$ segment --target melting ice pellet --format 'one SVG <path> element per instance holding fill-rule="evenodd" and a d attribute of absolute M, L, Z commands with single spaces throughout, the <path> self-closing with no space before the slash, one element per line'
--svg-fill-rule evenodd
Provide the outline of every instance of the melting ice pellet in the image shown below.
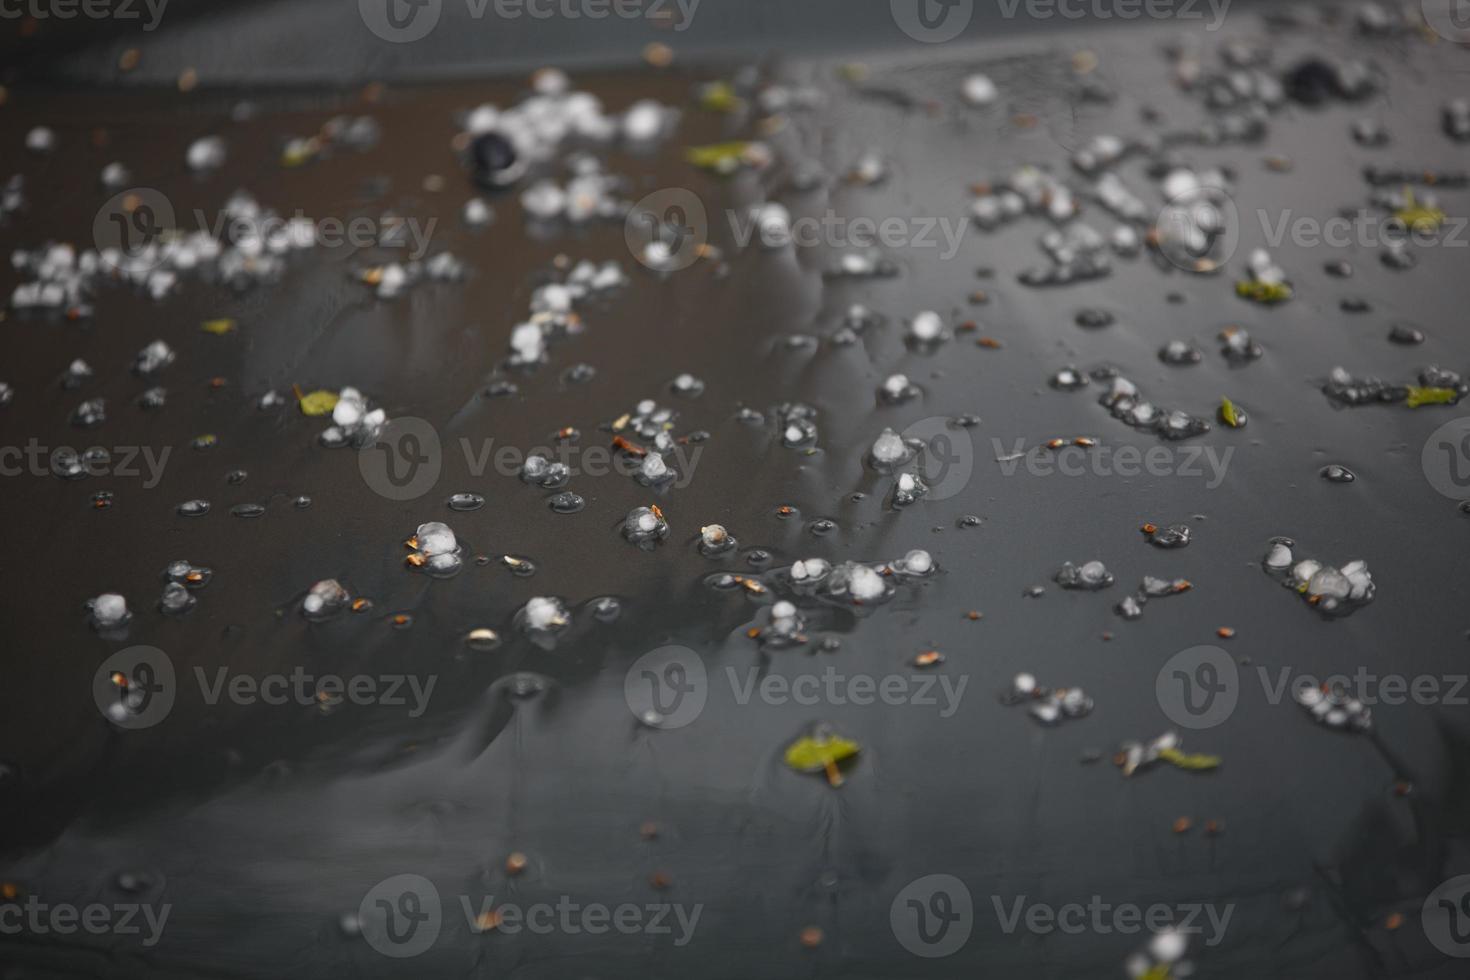
<path fill-rule="evenodd" d="M 114 628 L 125 624 L 132 618 L 123 595 L 112 593 L 103 593 L 88 601 L 87 605 L 93 626 L 100 630 Z"/>
<path fill-rule="evenodd" d="M 463 512 L 479 510 L 485 503 L 484 497 L 474 493 L 462 492 L 453 494 L 447 499 L 447 505 L 450 509 Z"/>
<path fill-rule="evenodd" d="M 622 528 L 623 535 L 629 541 L 648 551 L 669 535 L 669 527 L 660 509 L 655 506 L 651 507 L 640 506 L 632 509 L 625 518 Z"/>
<path fill-rule="evenodd" d="M 325 619 L 341 611 L 348 603 L 350 599 L 348 591 L 335 579 L 320 580 L 312 586 L 302 601 L 302 612 L 308 619 Z"/>
<path fill-rule="evenodd" d="M 1113 585 L 1114 577 L 1099 560 L 1087 561 L 1079 566 L 1069 561 L 1064 563 L 1053 578 L 1059 586 L 1070 589 L 1098 590 Z"/>

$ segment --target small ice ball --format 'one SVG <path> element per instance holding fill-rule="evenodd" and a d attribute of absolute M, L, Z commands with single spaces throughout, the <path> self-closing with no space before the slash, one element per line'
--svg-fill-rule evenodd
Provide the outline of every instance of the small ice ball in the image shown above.
<path fill-rule="evenodd" d="M 653 100 L 641 100 L 629 108 L 623 119 L 623 133 L 628 140 L 635 142 L 649 141 L 658 138 L 664 129 L 666 117 L 664 107 Z"/>
<path fill-rule="evenodd" d="M 44 126 L 37 126 L 28 131 L 25 138 L 25 146 L 29 151 L 41 153 L 50 153 L 56 146 L 56 137 L 54 131 Z"/>
<path fill-rule="evenodd" d="M 1172 929 L 1168 929 L 1154 936 L 1149 946 L 1150 953 L 1157 962 L 1171 964 L 1177 961 L 1184 955 L 1187 945 L 1186 937 L 1180 932 Z"/>
<path fill-rule="evenodd" d="M 933 569 L 933 558 L 926 550 L 918 549 L 909 551 L 902 560 L 902 565 L 905 570 L 917 574 L 925 574 Z"/>
<path fill-rule="evenodd" d="M 128 616 L 128 611 L 126 601 L 122 595 L 114 593 L 103 593 L 94 598 L 91 605 L 91 611 L 94 622 L 100 627 L 108 627 L 117 625 L 125 621 Z"/>
<path fill-rule="evenodd" d="M 931 311 L 924 311 L 915 316 L 910 325 L 910 335 L 915 339 L 921 341 L 930 341 L 938 339 L 943 333 L 943 321 L 938 313 Z"/>
<path fill-rule="evenodd" d="M 854 598 L 861 600 L 869 600 L 881 597 L 885 590 L 885 585 L 881 575 L 868 566 L 859 565 L 854 568 L 850 577 L 849 588 Z"/>
<path fill-rule="evenodd" d="M 187 148 L 186 161 L 189 169 L 197 172 L 216 169 L 225 162 L 226 152 L 224 141 L 219 136 L 207 136 L 196 140 Z"/>
<path fill-rule="evenodd" d="M 877 463 L 890 464 L 901 461 L 907 454 L 907 448 L 901 437 L 890 428 L 886 428 L 873 443 L 871 451 L 872 457 Z"/>
<path fill-rule="evenodd" d="M 453 531 L 442 522 L 435 521 L 421 524 L 415 534 L 420 552 L 430 556 L 453 553 L 457 546 L 457 540 Z"/>
<path fill-rule="evenodd" d="M 566 612 L 560 600 L 553 597 L 533 597 L 526 604 L 523 611 L 525 625 L 531 630 L 549 630 L 566 624 Z"/>
<path fill-rule="evenodd" d="M 972 105 L 983 106 L 992 104 L 998 98 L 998 90 L 993 80 L 984 74 L 977 73 L 969 76 L 963 82 L 962 93 L 966 101 Z"/>

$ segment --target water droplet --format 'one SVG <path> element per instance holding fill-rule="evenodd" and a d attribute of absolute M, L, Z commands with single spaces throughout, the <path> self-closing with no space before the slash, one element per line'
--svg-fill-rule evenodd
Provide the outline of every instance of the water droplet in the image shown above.
<path fill-rule="evenodd" d="M 189 517 L 203 516 L 209 512 L 211 506 L 209 501 L 202 499 L 193 499 L 178 504 L 176 510 L 179 515 Z"/>
<path fill-rule="evenodd" d="M 555 513 L 568 514 L 576 513 L 584 509 L 586 500 L 574 492 L 566 491 L 552 496 L 548 499 L 548 505 Z"/>
<path fill-rule="evenodd" d="M 476 511 L 485 505 L 485 498 L 478 494 L 466 492 L 460 492 L 450 496 L 447 501 L 448 507 L 453 510 L 463 512 Z"/>
<path fill-rule="evenodd" d="M 248 476 L 247 470 L 242 469 L 230 470 L 226 475 L 226 481 L 231 485 L 238 485 L 244 483 Z"/>
<path fill-rule="evenodd" d="M 471 650 L 478 652 L 486 652 L 496 649 L 501 643 L 501 637 L 495 630 L 483 627 L 471 630 L 465 637 L 465 645 Z"/>
<path fill-rule="evenodd" d="M 92 502 L 94 509 L 105 509 L 111 507 L 114 502 L 114 494 L 110 491 L 103 490 L 93 494 L 92 498 Z"/>
<path fill-rule="evenodd" d="M 231 508 L 231 514 L 236 517 L 249 519 L 263 516 L 267 509 L 262 505 L 254 503 L 242 503 Z"/>
<path fill-rule="evenodd" d="M 620 617 L 622 609 L 622 604 L 616 597 L 600 597 L 592 602 L 591 607 L 594 618 L 603 623 L 611 623 Z"/>
<path fill-rule="evenodd" d="M 981 517 L 974 515 L 963 515 L 957 522 L 957 526 L 961 528 L 973 528 L 980 527 L 983 523 Z"/>
<path fill-rule="evenodd" d="M 519 577 L 530 577 L 536 573 L 537 567 L 533 560 L 524 556 L 510 555 L 504 555 L 501 562 L 514 574 Z"/>
<path fill-rule="evenodd" d="M 1337 483 L 1350 483 L 1355 481 L 1356 475 L 1346 467 L 1338 464 L 1330 464 L 1319 470 L 1319 475 L 1327 481 Z"/>
<path fill-rule="evenodd" d="M 808 528 L 809 532 L 816 536 L 825 536 L 835 530 L 837 526 L 835 522 L 829 519 L 819 518 L 809 523 Z"/>
<path fill-rule="evenodd" d="M 298 509 L 305 509 L 311 506 L 313 501 L 311 497 L 307 495 L 299 495 L 292 500 L 293 506 Z"/>

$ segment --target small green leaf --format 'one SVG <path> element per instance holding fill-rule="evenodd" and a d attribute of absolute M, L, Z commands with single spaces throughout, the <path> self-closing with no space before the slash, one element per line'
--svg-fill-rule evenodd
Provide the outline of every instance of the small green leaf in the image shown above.
<path fill-rule="evenodd" d="M 297 387 L 296 392 L 301 412 L 308 416 L 323 416 L 329 414 L 335 407 L 339 399 L 338 394 L 327 390 L 316 390 L 303 395 Z"/>
<path fill-rule="evenodd" d="M 1176 748 L 1166 748 L 1159 751 L 1159 758 L 1181 769 L 1189 771 L 1204 771 L 1216 769 L 1223 763 L 1221 757 L 1201 754 L 1187 754 Z"/>
<path fill-rule="evenodd" d="M 1437 207 L 1420 205 L 1416 202 L 1412 189 L 1405 187 L 1405 205 L 1395 213 L 1395 217 L 1407 228 L 1414 230 L 1428 232 L 1438 229 L 1445 220 L 1445 213 Z"/>
<path fill-rule="evenodd" d="M 750 145 L 747 141 L 730 141 L 721 143 L 687 148 L 686 159 L 695 166 L 727 174 L 739 167 Z"/>
<path fill-rule="evenodd" d="M 1227 397 L 1222 397 L 1219 412 L 1220 419 L 1226 425 L 1232 428 L 1242 428 L 1245 423 L 1243 413 L 1239 412 L 1233 402 Z"/>
<path fill-rule="evenodd" d="M 1272 304 L 1287 301 L 1292 295 L 1292 291 L 1289 285 L 1282 283 L 1268 283 L 1249 280 L 1241 280 L 1236 283 L 1236 292 L 1239 297 L 1263 304 Z"/>
<path fill-rule="evenodd" d="M 1455 404 L 1459 398 L 1459 391 L 1453 388 L 1439 387 L 1428 387 L 1409 385 L 1406 403 L 1409 408 L 1416 408 L 1424 405 L 1447 404 Z"/>
<path fill-rule="evenodd" d="M 732 87 L 728 83 L 721 81 L 715 81 L 704 87 L 700 92 L 699 103 L 705 110 L 727 113 L 733 111 L 740 105 L 741 101 Z"/>
<path fill-rule="evenodd" d="M 217 336 L 222 336 L 232 332 L 236 329 L 236 321 L 230 318 L 218 318 L 205 321 L 201 324 L 201 330 Z"/>
<path fill-rule="evenodd" d="M 821 732 L 799 738 L 786 749 L 784 761 L 790 768 L 803 772 L 834 772 L 836 764 L 857 754 L 861 750 L 858 743 L 835 734 Z"/>

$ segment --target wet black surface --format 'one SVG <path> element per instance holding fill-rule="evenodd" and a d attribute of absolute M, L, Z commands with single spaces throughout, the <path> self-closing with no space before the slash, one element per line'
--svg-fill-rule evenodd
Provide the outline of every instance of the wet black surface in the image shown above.
<path fill-rule="evenodd" d="M 1096 133 L 1144 134 L 1144 104 L 1175 130 L 1195 127 L 1207 112 L 1169 84 L 1161 26 L 874 56 L 860 85 L 842 81 L 836 61 L 776 64 L 772 77 L 821 87 L 827 106 L 789 115 L 771 171 L 724 180 L 690 168 L 681 148 L 753 132 L 692 105 L 691 87 L 721 67 L 575 75 L 613 111 L 648 95 L 686 108 L 675 137 L 650 154 L 607 153 L 607 170 L 630 177 L 629 199 L 669 186 L 698 193 L 729 261 L 654 276 L 629 255 L 622 221 L 530 235 L 514 196 L 492 198 L 496 223 L 475 233 L 457 215 L 473 188 L 450 146 L 456 111 L 523 95 L 521 80 L 392 87 L 374 104 L 353 92 L 264 94 L 253 121 L 228 122 L 239 92 L 90 94 L 14 91 L 0 118 L 4 173 L 25 172 L 30 208 L 0 226 L 5 251 L 63 238 L 89 246 L 102 165 L 119 158 L 185 216 L 244 187 L 278 211 L 345 217 L 388 209 L 438 223 L 431 247 L 465 259 L 469 278 L 380 301 L 348 272 L 391 253 L 322 248 L 292 259 L 282 281 L 242 294 L 192 281 L 162 302 L 104 285 L 90 321 L 7 313 L 0 375 L 17 393 L 0 415 L 4 444 L 144 446 L 171 451 L 161 480 L 11 476 L 0 481 L 9 526 L 0 553 L 10 647 L 4 705 L 3 879 L 53 903 L 119 902 L 118 873 L 147 873 L 146 900 L 172 908 L 156 947 L 129 936 L 0 935 L 12 976 L 1118 976 L 1143 935 L 1004 933 L 992 901 L 1229 904 L 1232 918 L 1217 945 L 1192 947 L 1199 977 L 1459 977 L 1465 968 L 1426 940 L 1418 910 L 1439 883 L 1470 870 L 1464 706 L 1379 705 L 1371 737 L 1332 732 L 1262 693 L 1254 669 L 1447 676 L 1464 674 L 1467 517 L 1424 478 L 1420 448 L 1457 407 L 1335 409 L 1319 388 L 1331 368 L 1406 380 L 1427 364 L 1466 369 L 1464 251 L 1422 247 L 1412 271 L 1389 270 L 1371 248 L 1273 247 L 1297 294 L 1273 309 L 1234 296 L 1248 250 L 1265 243 L 1255 208 L 1324 218 L 1367 201 L 1364 165 L 1454 170 L 1467 156 L 1439 131 L 1440 105 L 1463 88 L 1465 52 L 1418 37 L 1360 38 L 1344 27 L 1281 31 L 1242 16 L 1218 36 L 1271 41 L 1276 67 L 1322 52 L 1371 59 L 1385 92 L 1360 105 L 1281 109 L 1263 143 L 1185 149 L 1189 164 L 1233 167 L 1243 234 L 1225 273 L 1195 278 L 1140 256 L 1098 282 L 1041 291 L 1018 284 L 1048 223 L 1032 217 L 990 236 L 970 227 L 952 260 L 935 249 L 893 249 L 899 276 L 873 281 L 823 279 L 835 256 L 825 248 L 737 249 L 723 212 L 769 196 L 797 214 L 964 218 L 974 184 L 1038 161 L 1067 176 L 1069 154 Z M 1252 420 L 1188 441 L 1231 456 L 1219 487 L 1209 476 L 1006 476 L 996 460 L 1016 442 L 1091 436 L 1110 448 L 1160 445 L 1099 406 L 1100 385 L 1062 393 L 1046 383 L 1060 367 L 1115 364 L 1156 402 L 1209 418 L 1227 394 Z M 514 475 L 473 475 L 458 440 L 531 449 L 572 425 L 588 446 L 644 397 L 678 409 L 677 433 L 707 430 L 689 482 L 659 497 L 622 475 L 572 478 L 586 509 L 562 516 Z M 748 572 L 747 549 L 770 551 L 774 568 L 807 557 L 881 562 L 927 548 L 940 570 L 870 611 L 804 607 L 814 637 L 838 636 L 840 649 L 760 650 L 745 631 L 769 622 L 762 603 L 705 584 L 713 571 Z M 317 445 L 325 420 L 254 407 L 261 393 L 356 386 L 390 415 L 428 419 L 446 447 L 441 478 L 417 501 L 387 501 L 363 481 L 356 452 Z M 1154 682 L 1168 658 L 1199 643 L 1223 645 L 1249 678 L 1227 723 L 1185 735 L 1185 748 L 1225 758 L 1212 774 L 1163 769 L 1124 779 L 1107 759 L 1119 744 L 1168 730 Z M 510 398 L 484 398 L 530 297 L 560 255 L 623 263 L 632 282 L 582 309 L 586 332 L 561 342 Z M 960 706 L 738 703 L 724 672 L 904 674 L 932 648 Z M 206 704 L 192 671 L 410 676 L 436 686 L 421 716 L 403 707 Z M 702 909 L 692 935 L 474 934 L 458 903 L 669 902 Z M 982 424 L 951 433 L 974 473 L 957 493 L 891 510 L 891 483 L 861 463 L 879 431 L 971 412 Z M 409 961 L 384 957 L 340 926 L 378 882 L 402 873 L 432 880 L 447 910 L 437 943 Z M 101 717 L 90 693 L 99 664 L 134 643 L 162 648 L 185 682 L 167 719 L 137 732 Z M 639 726 L 622 693 L 634 660 L 667 643 L 697 651 L 712 679 L 699 719 L 672 732 Z M 889 906 L 910 881 L 934 873 L 964 880 L 976 906 L 969 944 L 944 960 L 912 956 L 890 929 Z M 1302 557 L 1369 562 L 1378 596 L 1348 617 L 1325 619 L 1261 571 L 1271 536 L 1292 536 Z M 377 148 L 282 171 L 279 142 L 344 111 L 372 113 L 385 131 Z M 839 789 L 781 764 L 786 744 L 815 720 L 830 720 L 864 746 Z M 1091 694 L 1093 714 L 1048 730 L 994 697 L 1019 670 Z M 496 558 L 439 582 L 404 567 L 402 541 L 424 520 L 448 521 L 472 554 Z M 883 185 L 796 192 L 788 177 L 802 161 L 842 175 L 868 147 L 887 154 L 894 174 Z M 179 557 L 215 569 L 194 610 L 177 620 L 154 609 L 164 565 Z M 563 596 L 576 622 L 548 651 L 514 631 L 513 615 L 535 595 Z M 140 410 L 132 356 L 157 336 L 176 348 L 164 410 Z M 297 611 L 306 587 L 331 576 L 374 605 L 313 624 Z M 903 321 L 925 308 L 978 326 L 928 353 L 904 344 Z M 783 448 L 773 407 L 796 399 L 819 409 L 817 453 Z M 668 516 L 671 538 L 645 553 L 616 533 L 629 508 L 653 502 Z M 1112 610 L 1145 573 L 1194 583 L 1127 622 Z M 1103 592 L 1061 591 L 1050 580 L 1063 561 L 1104 560 L 1118 582 Z M 82 602 L 118 590 L 135 612 L 124 638 L 97 636 Z M 221 172 L 196 178 L 181 163 L 190 140 L 218 131 L 232 150 Z M 1113 103 L 1079 103 L 1070 57 L 1092 49 Z M 849 304 L 862 301 L 886 318 L 851 347 L 830 342 Z M 1230 323 L 1247 327 L 1266 355 L 1232 367 L 1214 337 Z M 1001 103 L 984 111 L 961 104 L 961 79 L 979 69 L 997 81 Z M 1142 522 L 1192 524 L 1188 548 L 1157 550 L 1138 533 Z M 708 522 L 728 526 L 742 548 L 711 561 L 692 542 Z M 874 392 L 900 370 L 923 389 L 919 401 L 880 406 Z M 1394 140 L 1380 149 L 1354 144 L 1350 124 L 1365 115 L 1386 121 Z M 61 150 L 43 161 L 18 149 L 34 123 L 55 127 Z M 77 402 L 105 396 L 108 422 L 84 433 L 66 422 Z M 1176 338 L 1204 351 L 1200 365 L 1170 367 L 1155 353 Z M 507 637 L 494 652 L 466 650 L 463 634 L 484 625 Z M 76 392 L 54 382 L 76 356 L 98 372 Z M 1118 169 L 1156 207 L 1161 197 L 1136 159 Z M 1084 330 L 1073 319 L 1086 306 L 1112 310 L 1116 324 Z M 461 490 L 485 495 L 484 509 L 459 514 L 444 501 Z M 1396 320 L 1424 329 L 1423 346 L 1389 343 Z M 694 400 L 666 388 L 687 370 L 707 383 Z M 510 694 L 518 670 L 544 678 L 541 694 Z M 608 594 L 625 608 L 609 625 L 587 607 Z M 214 505 L 202 519 L 177 516 L 176 505 L 200 496 Z M 517 578 L 497 558 L 530 556 L 538 572 Z M 1447 189 L 1440 206 L 1463 215 L 1470 191 Z M 1358 474 L 1350 485 L 1317 476 L 1333 462 Z M 217 316 L 239 321 L 226 337 L 196 329 Z M 562 380 L 579 361 L 598 368 L 590 383 Z M 530 859 L 514 880 L 501 869 L 512 850 Z M 241 502 L 267 505 L 257 521 L 230 516 Z M 1366 296 L 1371 312 L 1341 313 L 1347 294 Z M 768 413 L 764 427 L 736 420 L 744 405 Z M 1350 281 L 1324 271 L 1336 259 L 1354 263 Z M 826 934 L 815 950 L 798 939 L 808 925 Z"/>

